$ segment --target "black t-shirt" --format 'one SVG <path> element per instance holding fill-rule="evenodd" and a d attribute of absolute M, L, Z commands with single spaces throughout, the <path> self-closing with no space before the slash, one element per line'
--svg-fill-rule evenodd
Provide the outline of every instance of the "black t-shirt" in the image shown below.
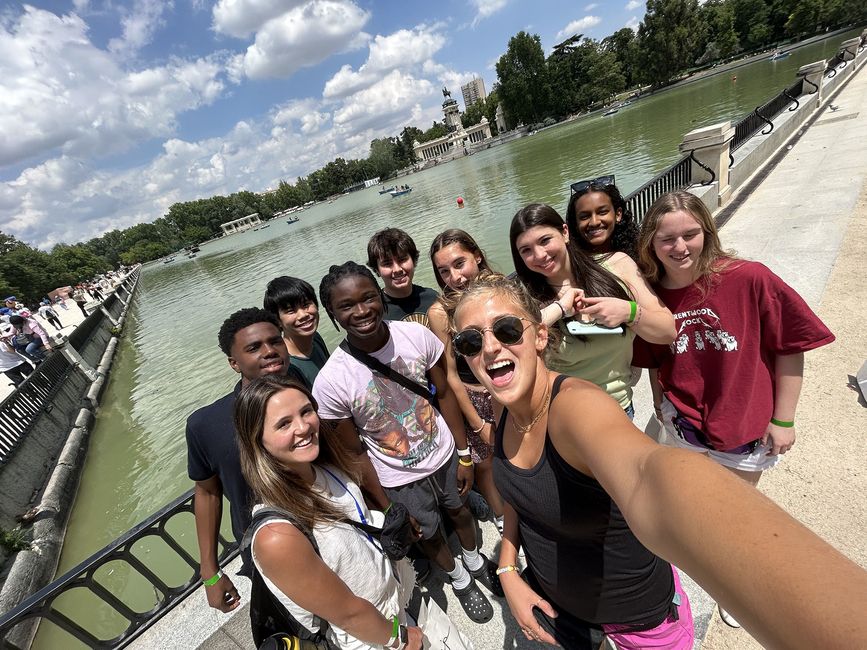
<path fill-rule="evenodd" d="M 427 315 L 428 309 L 439 299 L 439 294 L 432 289 L 413 284 L 411 294 L 405 298 L 395 298 L 383 293 L 386 312 L 384 318 L 393 321 L 409 321 L 416 322 L 428 327 L 430 322 Z"/>
<path fill-rule="evenodd" d="M 188 477 L 194 481 L 203 481 L 218 476 L 223 492 L 229 502 L 233 534 L 239 543 L 251 519 L 252 493 L 242 474 L 233 418 L 234 405 L 241 388 L 240 380 L 231 392 L 213 403 L 196 411 L 188 418 L 186 426 L 186 437 L 188 452 Z"/>
<path fill-rule="evenodd" d="M 318 373 L 328 360 L 329 356 L 329 352 L 323 338 L 317 331 L 313 339 L 313 347 L 309 358 L 290 355 L 291 361 L 290 372 L 289 376 L 292 376 L 291 371 L 294 367 L 303 378 L 305 383 L 311 390 L 316 377 Z"/>

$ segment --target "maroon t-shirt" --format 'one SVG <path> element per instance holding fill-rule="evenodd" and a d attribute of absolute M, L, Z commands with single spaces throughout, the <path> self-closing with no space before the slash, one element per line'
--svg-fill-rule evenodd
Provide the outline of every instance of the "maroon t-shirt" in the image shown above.
<path fill-rule="evenodd" d="M 650 344 L 639 338 L 635 339 L 633 366 L 658 368 L 659 380 L 665 395 L 678 411 L 703 432 L 716 450 L 731 449 L 758 439 L 763 435 L 773 414 L 775 387 L 774 369 L 776 356 L 804 352 L 832 342 L 835 337 L 796 292 L 761 263 L 738 260 L 717 276 L 704 299 L 695 284 L 676 290 L 654 287 L 657 294 L 674 315 L 677 332 L 675 341 L 669 346 Z"/>

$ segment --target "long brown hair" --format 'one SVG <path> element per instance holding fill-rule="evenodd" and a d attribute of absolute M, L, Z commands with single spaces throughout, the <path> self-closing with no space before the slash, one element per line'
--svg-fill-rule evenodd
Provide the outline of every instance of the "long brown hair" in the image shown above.
<path fill-rule="evenodd" d="M 234 422 L 237 434 L 242 472 L 257 501 L 289 511 L 304 525 L 311 528 L 318 522 L 343 520 L 345 516 L 301 479 L 299 475 L 289 469 L 264 448 L 262 441 L 267 405 L 271 398 L 286 390 L 298 390 L 309 400 L 314 409 L 319 408 L 308 387 L 284 376 L 267 375 L 254 380 L 242 389 L 234 407 Z M 333 432 L 324 429 L 320 423 L 319 436 L 319 455 L 314 465 L 332 465 L 357 482 L 360 480 L 360 473 L 351 456 Z"/>
<path fill-rule="evenodd" d="M 687 191 L 675 191 L 661 195 L 651 206 L 642 221 L 638 243 L 638 264 L 641 271 L 651 284 L 658 284 L 665 275 L 665 268 L 655 254 L 653 240 L 663 217 L 673 212 L 684 211 L 693 217 L 702 229 L 704 236 L 704 246 L 696 262 L 697 284 L 703 299 L 709 288 L 717 280 L 717 275 L 730 267 L 732 262 L 738 259 L 734 251 L 726 251 L 722 247 L 716 225 L 710 212 L 701 199 Z"/>
<path fill-rule="evenodd" d="M 435 278 L 438 285 L 443 291 L 443 293 L 450 293 L 454 291 L 443 280 L 437 271 L 433 256 L 448 245 L 456 244 L 471 254 L 480 258 L 478 265 L 480 272 L 492 272 L 484 252 L 478 245 L 471 235 L 465 231 L 460 229 L 450 229 L 441 233 L 435 237 L 431 245 L 429 255 L 434 271 Z"/>
<path fill-rule="evenodd" d="M 557 293 L 548 283 L 545 276 L 528 268 L 517 249 L 516 242 L 520 235 L 537 226 L 550 227 L 562 233 L 565 222 L 555 209 L 545 204 L 530 204 L 520 210 L 514 215 L 510 228 L 510 244 L 512 256 L 517 275 L 528 287 L 534 295 L 543 302 L 551 301 L 557 298 Z M 569 240 L 567 247 L 570 269 L 579 288 L 583 289 L 588 297 L 612 297 L 628 300 L 632 299 L 616 275 L 607 270 L 573 242 Z"/>

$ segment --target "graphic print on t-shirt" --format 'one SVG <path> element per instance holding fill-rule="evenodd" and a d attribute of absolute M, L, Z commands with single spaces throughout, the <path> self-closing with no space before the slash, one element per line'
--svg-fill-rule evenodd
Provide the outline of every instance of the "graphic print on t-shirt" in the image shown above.
<path fill-rule="evenodd" d="M 381 453 L 401 460 L 404 467 L 414 467 L 438 447 L 439 430 L 437 424 L 436 413 L 429 401 L 374 371 L 363 398 L 363 403 L 354 406 L 369 415 L 364 429 L 372 434 L 368 439 L 377 446 Z M 425 364 L 422 358 L 411 362 L 411 367 L 399 356 L 390 365 L 395 371 L 416 381 L 424 377 Z"/>
<path fill-rule="evenodd" d="M 738 351 L 738 342 L 735 336 L 722 328 L 719 316 L 710 307 L 676 313 L 674 316 L 678 331 L 675 341 L 669 345 L 673 354 L 682 354 L 688 352 L 691 348 L 699 352 L 707 350 L 729 352 Z"/>

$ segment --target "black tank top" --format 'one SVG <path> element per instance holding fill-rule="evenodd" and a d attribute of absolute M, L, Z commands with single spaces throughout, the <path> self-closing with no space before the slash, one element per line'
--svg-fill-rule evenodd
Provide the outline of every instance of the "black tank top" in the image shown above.
<path fill-rule="evenodd" d="M 531 469 L 517 468 L 506 459 L 503 449 L 503 432 L 508 411 L 504 410 L 496 432 L 493 465 L 495 484 L 503 498 L 520 516 L 519 530 L 528 565 L 549 601 L 557 608 L 591 624 L 619 624 L 629 626 L 636 631 L 656 627 L 670 614 L 674 592 L 673 574 L 670 565 L 646 549 L 631 532 L 619 509 L 597 481 L 575 469 L 560 456 L 547 433 L 540 461 Z M 554 381 L 551 399 L 552 405 L 566 376 L 560 375 Z"/>

